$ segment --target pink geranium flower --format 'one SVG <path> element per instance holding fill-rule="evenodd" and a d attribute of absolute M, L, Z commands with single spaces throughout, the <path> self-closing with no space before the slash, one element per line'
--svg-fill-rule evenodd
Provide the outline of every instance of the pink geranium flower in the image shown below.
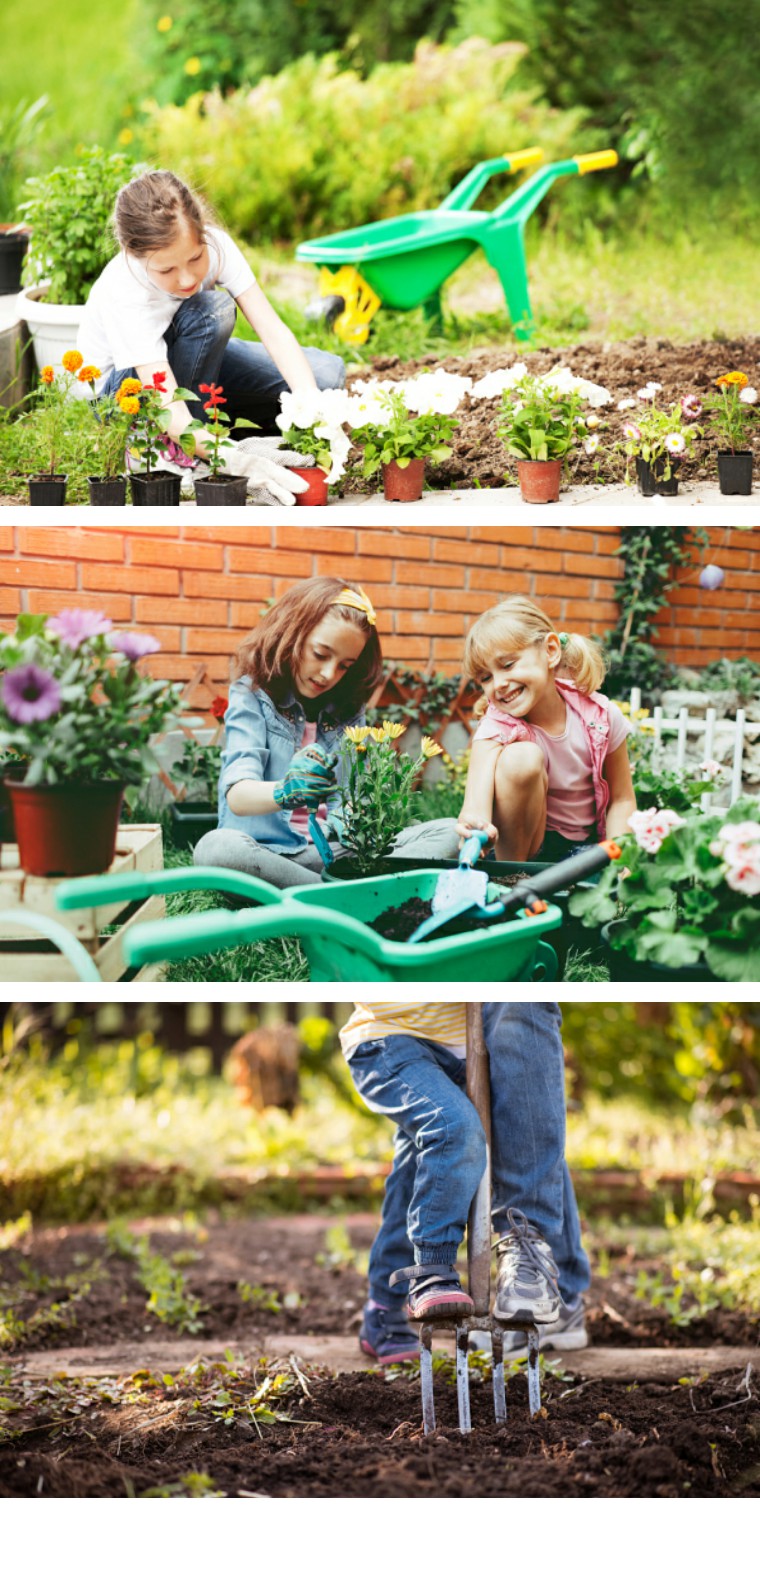
<path fill-rule="evenodd" d="M 665 839 L 677 828 L 685 824 L 684 819 L 673 811 L 653 807 L 646 810 L 636 812 L 629 817 L 628 826 L 633 831 L 637 844 L 644 850 L 653 854 L 657 853 Z"/>

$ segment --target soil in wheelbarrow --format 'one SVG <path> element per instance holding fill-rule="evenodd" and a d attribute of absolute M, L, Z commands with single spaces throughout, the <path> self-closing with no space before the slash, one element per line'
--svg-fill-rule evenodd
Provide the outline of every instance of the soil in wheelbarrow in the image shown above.
<path fill-rule="evenodd" d="M 399 906 L 388 908 L 367 925 L 385 939 L 400 942 L 407 942 L 418 926 L 432 915 L 433 909 L 432 901 L 413 896 Z M 499 918 L 477 918 L 467 913 L 442 924 L 426 938 L 430 940 L 439 940 L 478 931 L 492 926 Z M 517 874 L 490 883 L 506 887 L 516 885 L 523 876 Z M 507 921 L 507 914 L 502 921 Z"/>
<path fill-rule="evenodd" d="M 599 413 L 609 424 L 599 453 L 588 457 L 582 449 L 570 457 L 569 478 L 573 484 L 618 483 L 625 477 L 625 456 L 608 453 L 609 439 L 619 437 L 624 419 L 635 419 L 635 411 L 618 412 L 617 401 L 637 397 L 637 390 L 650 380 L 663 384 L 659 403 L 666 405 L 692 393 L 703 399 L 716 377 L 727 370 L 742 370 L 751 375 L 760 358 L 760 338 L 754 337 L 677 345 L 666 339 L 634 338 L 620 343 L 583 345 L 553 349 L 543 345 L 527 353 L 515 345 L 476 349 L 463 356 L 440 357 L 432 354 L 406 363 L 395 357 L 376 357 L 370 375 L 397 381 L 438 366 L 476 379 L 521 359 L 531 372 L 542 373 L 561 363 L 574 373 L 606 386 L 615 402 Z M 459 424 L 451 443 L 452 455 L 439 466 L 428 466 L 425 483 L 433 489 L 500 487 L 515 480 L 514 467 L 496 433 L 500 399 L 472 401 L 467 397 L 458 411 Z M 681 480 L 717 480 L 715 454 L 718 446 L 709 416 L 699 420 L 705 431 L 679 466 Z M 375 491 L 375 483 L 355 476 L 344 487 L 353 492 Z M 760 459 L 760 428 L 752 433 L 747 443 Z M 368 376 L 366 366 L 355 375 Z"/>
<path fill-rule="evenodd" d="M 738 1370 L 692 1383 L 563 1382 L 555 1375 L 544 1376 L 542 1411 L 530 1418 L 523 1374 L 507 1378 L 507 1428 L 494 1427 L 488 1375 L 474 1373 L 471 1382 L 473 1432 L 463 1438 L 457 1429 L 455 1392 L 449 1370 L 436 1373 L 437 1431 L 425 1438 L 421 1427 L 419 1379 L 394 1372 L 341 1374 L 283 1361 L 247 1367 L 187 1368 L 164 1385 L 160 1369 L 86 1385 L 69 1380 L 10 1385 L 7 1402 L 15 1406 L 0 1444 L 0 1495 L 46 1497 L 189 1496 L 203 1476 L 206 1495 L 279 1497 L 605 1497 L 728 1498 L 760 1495 L 760 1401 L 755 1380 Z"/>

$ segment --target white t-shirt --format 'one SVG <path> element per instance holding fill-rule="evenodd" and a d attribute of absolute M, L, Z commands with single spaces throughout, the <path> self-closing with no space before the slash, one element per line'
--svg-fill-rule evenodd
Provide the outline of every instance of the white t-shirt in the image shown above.
<path fill-rule="evenodd" d="M 103 374 L 96 384 L 96 393 L 100 391 L 109 373 L 115 368 L 121 370 L 168 359 L 164 335 L 186 296 L 171 295 L 153 282 L 141 261 L 121 251 L 107 265 L 93 286 L 84 310 L 77 346 L 86 363 L 98 366 Z M 254 281 L 253 272 L 235 242 L 222 230 L 208 228 L 209 270 L 200 288 L 210 290 L 219 284 L 236 300 Z"/>

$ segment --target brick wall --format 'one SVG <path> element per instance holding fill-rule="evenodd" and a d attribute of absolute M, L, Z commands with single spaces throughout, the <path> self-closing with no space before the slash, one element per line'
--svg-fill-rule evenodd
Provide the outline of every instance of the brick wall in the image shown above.
<path fill-rule="evenodd" d="M 536 598 L 560 627 L 601 635 L 617 618 L 612 589 L 620 573 L 616 527 L 360 527 L 274 524 L 235 526 L 113 526 L 62 525 L 0 525 L 0 626 L 11 627 L 18 611 L 52 612 L 71 605 L 97 607 L 117 622 L 147 629 L 160 639 L 163 651 L 150 662 L 156 675 L 187 681 L 203 661 L 213 682 L 226 684 L 232 656 L 266 600 L 313 573 L 335 573 L 362 582 L 376 603 L 385 656 L 412 667 L 457 672 L 464 632 L 474 617 L 504 594 L 520 590 Z M 708 594 L 696 584 L 698 564 L 682 573 L 670 607 L 657 618 L 656 641 L 672 661 L 701 666 L 721 655 L 760 657 L 760 542 L 756 531 L 711 528 L 707 559 L 726 569 L 724 589 Z"/>

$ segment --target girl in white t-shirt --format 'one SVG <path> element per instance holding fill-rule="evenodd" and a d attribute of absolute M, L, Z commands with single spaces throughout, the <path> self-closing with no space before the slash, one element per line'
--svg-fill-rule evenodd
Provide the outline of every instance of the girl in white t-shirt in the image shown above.
<path fill-rule="evenodd" d="M 636 805 L 626 741 L 629 725 L 619 709 L 596 690 L 606 671 L 601 651 L 589 638 L 556 631 L 549 617 L 527 597 L 514 595 L 482 614 L 466 637 L 463 670 L 466 677 L 482 686 L 484 696 L 474 709 L 482 718 L 474 737 L 459 832 L 466 837 L 475 829 L 485 830 L 500 859 L 521 861 L 541 856 L 555 861 L 584 843 L 623 836 Z"/>
<path fill-rule="evenodd" d="M 176 442 L 194 417 L 203 419 L 201 385 L 222 385 L 230 421 L 243 418 L 272 433 L 282 391 L 342 387 L 346 377 L 342 358 L 313 348 L 303 350 L 265 296 L 236 243 L 213 222 L 201 199 L 170 171 L 153 171 L 134 178 L 118 194 L 113 219 L 119 251 L 93 285 L 84 313 L 77 344 L 86 362 L 101 368 L 95 395 L 114 393 L 124 378 L 133 375 L 150 384 L 155 373 L 165 373 L 166 402 L 172 410 L 168 438 Z M 292 502 L 305 483 L 289 475 L 277 447 L 277 438 L 246 438 L 236 449 L 234 470 L 264 482 L 272 470 L 287 494 L 277 500 Z M 261 342 L 255 343 L 232 338 L 238 305 Z M 169 402 L 177 385 L 199 393 L 199 403 Z M 206 450 L 199 436 L 196 451 L 202 459 Z"/>

